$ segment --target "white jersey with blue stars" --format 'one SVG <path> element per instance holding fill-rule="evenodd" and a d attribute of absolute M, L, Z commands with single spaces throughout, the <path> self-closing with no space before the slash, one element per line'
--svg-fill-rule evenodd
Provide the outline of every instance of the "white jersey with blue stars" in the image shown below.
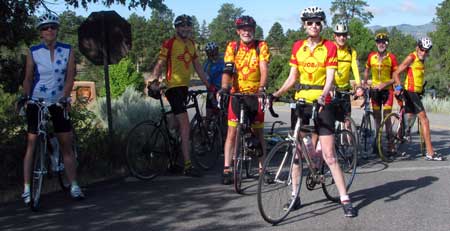
<path fill-rule="evenodd" d="M 56 103 L 63 95 L 63 91 L 65 83 L 65 79 L 68 66 L 69 57 L 71 50 L 71 46 L 63 43 L 57 42 L 55 46 L 54 62 L 51 61 L 50 51 L 45 44 L 36 45 L 31 47 L 30 50 L 34 63 L 34 79 L 32 89 L 31 98 L 35 100 L 43 99 L 45 101 L 49 103 Z"/>

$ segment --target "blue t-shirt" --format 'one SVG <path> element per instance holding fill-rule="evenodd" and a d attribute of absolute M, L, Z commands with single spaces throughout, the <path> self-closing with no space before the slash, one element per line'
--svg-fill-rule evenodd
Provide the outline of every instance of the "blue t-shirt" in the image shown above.
<path fill-rule="evenodd" d="M 208 80 L 209 84 L 214 84 L 218 90 L 219 89 L 221 88 L 222 72 L 223 74 L 224 65 L 223 54 L 219 54 L 219 58 L 215 61 L 213 61 L 209 59 L 206 60 L 203 66 L 203 68 L 204 72 L 208 74 L 209 78 Z"/>

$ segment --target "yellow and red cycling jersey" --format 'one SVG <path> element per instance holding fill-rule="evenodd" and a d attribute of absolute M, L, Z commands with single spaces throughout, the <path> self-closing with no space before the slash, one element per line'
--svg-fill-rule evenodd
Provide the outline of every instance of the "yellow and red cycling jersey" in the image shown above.
<path fill-rule="evenodd" d="M 404 87 L 408 92 L 422 93 L 423 89 L 424 77 L 424 71 L 425 67 L 423 62 L 419 59 L 416 51 L 414 52 L 409 54 L 409 58 L 410 56 L 413 60 L 413 61 L 409 66 L 407 69 L 407 76 L 405 82 Z"/>
<path fill-rule="evenodd" d="M 338 47 L 337 51 L 337 55 L 338 67 L 335 73 L 335 84 L 338 89 L 347 90 L 351 90 L 350 77 L 350 70 L 352 70 L 353 75 L 357 85 L 361 84 L 360 83 L 360 76 L 358 66 L 357 58 L 357 54 L 356 50 L 351 48 L 348 46 L 341 47 L 337 46 Z"/>
<path fill-rule="evenodd" d="M 194 70 L 193 61 L 198 58 L 196 51 L 195 45 L 194 41 L 189 39 L 185 43 L 180 37 L 176 36 L 163 42 L 159 55 L 159 59 L 166 61 L 167 68 L 166 77 L 167 87 L 170 88 L 182 86 L 189 86 L 191 76 Z"/>
<path fill-rule="evenodd" d="M 392 78 L 392 73 L 397 70 L 398 66 L 398 63 L 395 55 L 389 52 L 387 52 L 380 62 L 378 52 L 372 52 L 368 55 L 368 59 L 367 62 L 365 66 L 366 68 L 370 68 L 371 72 L 372 80 L 372 86 L 374 86 L 390 81 Z M 384 89 L 388 89 L 392 87 L 391 86 L 389 86 Z"/>
<path fill-rule="evenodd" d="M 261 75 L 260 70 L 260 61 L 264 61 L 269 62 L 270 56 L 268 47 L 267 42 L 263 41 L 259 41 L 258 45 L 259 47 L 259 57 L 257 57 L 256 42 L 252 42 L 248 44 L 246 44 L 240 41 L 239 50 L 235 53 L 235 49 L 237 45 L 237 41 L 231 41 L 227 46 L 224 57 L 224 62 L 234 62 L 237 72 L 237 79 L 235 76 L 233 80 L 233 85 L 232 92 L 251 93 L 256 93 L 260 85 L 260 79 Z"/>
<path fill-rule="evenodd" d="M 306 40 L 300 40 L 294 43 L 293 46 L 289 65 L 298 69 L 300 76 L 298 79 L 301 85 L 305 85 L 324 86 L 326 81 L 326 70 L 331 68 L 333 69 L 337 69 L 337 47 L 333 42 L 325 39 L 322 39 L 320 43 L 311 51 Z M 306 102 L 311 103 L 316 99 L 318 99 L 322 93 L 322 89 L 303 89 L 295 93 L 295 99 L 303 98 Z"/>

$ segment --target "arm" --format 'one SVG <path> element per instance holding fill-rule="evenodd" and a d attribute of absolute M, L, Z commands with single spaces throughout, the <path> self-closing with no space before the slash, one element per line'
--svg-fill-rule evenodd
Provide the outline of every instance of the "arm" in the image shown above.
<path fill-rule="evenodd" d="M 155 79 L 159 79 L 160 83 L 162 81 L 161 76 L 163 67 L 166 65 L 166 61 L 162 59 L 159 59 L 153 70 L 152 75 L 153 75 Z"/>
<path fill-rule="evenodd" d="M 75 60 L 74 53 L 72 49 L 71 50 L 69 56 L 69 60 L 68 60 L 66 76 L 65 85 L 63 91 L 63 97 L 70 97 L 72 89 L 73 89 L 74 81 L 76 73 Z"/>
<path fill-rule="evenodd" d="M 279 90 L 272 94 L 274 95 L 272 96 L 279 97 L 286 92 L 295 85 L 297 79 L 299 74 L 297 67 L 291 67 L 290 72 L 288 77 L 283 84 Z"/>
<path fill-rule="evenodd" d="M 261 76 L 260 77 L 260 83 L 259 87 L 261 88 L 265 88 L 267 84 L 268 68 L 268 62 L 266 61 L 260 61 L 260 64 L 259 64 Z"/>
<path fill-rule="evenodd" d="M 400 75 L 403 72 L 408 68 L 413 61 L 413 59 L 409 56 L 405 58 L 405 59 L 400 65 L 396 71 L 394 71 L 392 77 L 395 83 L 395 85 L 399 85 L 401 84 Z"/>
<path fill-rule="evenodd" d="M 26 60 L 25 73 L 25 77 L 23 83 L 23 95 L 27 97 L 31 95 L 31 90 L 34 77 L 33 75 L 34 71 L 34 62 L 31 56 L 31 53 L 28 49 L 28 52 Z"/>
<path fill-rule="evenodd" d="M 336 69 L 332 68 L 327 68 L 326 73 L 326 80 L 321 97 L 323 97 L 325 98 L 329 93 L 333 86 L 334 78 L 334 76 Z"/>
<path fill-rule="evenodd" d="M 359 70 L 358 66 L 357 53 L 353 48 L 352 51 L 352 59 L 351 66 L 353 75 L 355 79 L 356 85 L 356 86 L 360 86 L 361 84 Z"/>
<path fill-rule="evenodd" d="M 208 77 L 207 75 L 203 70 L 198 60 L 199 59 L 195 59 L 193 62 L 194 68 L 199 76 L 201 80 L 207 88 L 209 88 Z"/>

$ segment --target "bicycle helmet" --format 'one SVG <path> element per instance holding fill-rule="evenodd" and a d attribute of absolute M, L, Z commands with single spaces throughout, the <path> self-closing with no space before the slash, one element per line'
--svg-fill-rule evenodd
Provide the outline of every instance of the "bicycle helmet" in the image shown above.
<path fill-rule="evenodd" d="M 235 21 L 235 25 L 237 29 L 240 29 L 247 26 L 250 27 L 252 27 L 254 30 L 256 27 L 256 21 L 252 18 L 254 17 L 248 16 L 240 16 L 242 17 L 238 17 Z"/>
<path fill-rule="evenodd" d="M 184 14 L 180 15 L 175 19 L 174 24 L 175 27 L 182 26 L 180 25 L 192 26 L 192 20 L 191 16 L 185 15 L 187 14 Z"/>
<path fill-rule="evenodd" d="M 337 34 L 344 34 L 348 33 L 348 27 L 345 23 L 341 22 L 338 22 L 333 28 L 333 32 Z"/>
<path fill-rule="evenodd" d="M 316 6 L 311 6 L 313 7 L 308 7 L 304 9 L 301 13 L 301 21 L 305 22 L 306 21 L 313 19 L 320 19 L 321 21 L 325 21 L 326 17 L 325 12 L 320 8 Z"/>
<path fill-rule="evenodd" d="M 148 92 L 148 96 L 149 96 L 155 99 L 160 99 L 161 97 L 160 86 L 159 86 L 160 84 L 158 80 L 159 79 L 155 79 L 147 86 Z"/>
<path fill-rule="evenodd" d="M 377 35 L 376 33 L 375 40 L 377 42 L 389 42 L 389 39 L 387 34 L 385 33 L 378 33 Z"/>
<path fill-rule="evenodd" d="M 431 39 L 430 39 L 427 37 L 422 37 L 417 40 L 417 45 L 418 45 L 420 49 L 428 51 L 429 50 L 432 48 L 432 43 Z"/>
<path fill-rule="evenodd" d="M 44 25 L 51 24 L 55 24 L 59 26 L 60 25 L 58 16 L 55 15 L 50 12 L 47 12 L 38 18 L 37 30 L 38 29 L 39 29 Z"/>
<path fill-rule="evenodd" d="M 208 42 L 205 47 L 205 52 L 208 54 L 213 54 L 217 52 L 218 52 L 219 47 L 218 46 L 215 42 Z"/>

